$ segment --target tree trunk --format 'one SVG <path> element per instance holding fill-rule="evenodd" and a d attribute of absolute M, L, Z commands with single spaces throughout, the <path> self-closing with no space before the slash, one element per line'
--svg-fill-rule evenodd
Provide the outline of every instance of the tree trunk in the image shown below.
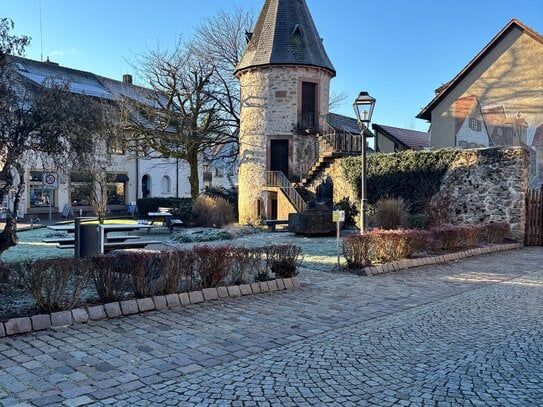
<path fill-rule="evenodd" d="M 6 223 L 4 229 L 0 234 L 0 256 L 5 251 L 11 247 L 15 246 L 17 244 L 16 225 L 16 219 L 9 215 L 8 215 L 6 219 Z"/>
<path fill-rule="evenodd" d="M 191 190 L 191 196 L 192 200 L 196 200 L 199 196 L 200 193 L 199 188 L 198 156 L 197 152 L 192 154 L 192 152 L 188 154 L 188 161 L 190 169 L 190 174 L 189 179 Z"/>

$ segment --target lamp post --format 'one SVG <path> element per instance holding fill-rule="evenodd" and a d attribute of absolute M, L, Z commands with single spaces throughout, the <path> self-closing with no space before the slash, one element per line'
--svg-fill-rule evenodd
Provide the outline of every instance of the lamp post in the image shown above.
<path fill-rule="evenodd" d="M 367 205 L 366 192 L 366 132 L 368 129 L 372 117 L 376 99 L 369 95 L 368 92 L 362 91 L 358 96 L 353 103 L 353 106 L 360 129 L 361 141 L 361 159 L 362 163 L 361 178 L 361 197 L 360 232 L 362 235 L 366 230 Z"/>

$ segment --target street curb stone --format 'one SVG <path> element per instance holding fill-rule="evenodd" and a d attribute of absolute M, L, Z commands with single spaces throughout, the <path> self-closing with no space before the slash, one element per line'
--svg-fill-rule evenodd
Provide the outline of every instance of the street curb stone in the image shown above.
<path fill-rule="evenodd" d="M 32 330 L 31 321 L 27 316 L 22 318 L 17 318 L 11 319 L 5 322 L 5 330 L 7 335 L 13 335 L 17 334 L 30 332 Z"/>
<path fill-rule="evenodd" d="M 190 305 L 190 299 L 188 293 L 183 293 L 179 294 L 179 297 L 181 305 L 184 306 Z"/>
<path fill-rule="evenodd" d="M 137 302 L 139 312 L 143 312 L 150 311 L 155 309 L 155 305 L 152 298 L 144 298 L 142 299 L 138 299 Z"/>
<path fill-rule="evenodd" d="M 250 284 L 253 294 L 257 294 L 261 292 L 259 283 L 252 283 Z"/>
<path fill-rule="evenodd" d="M 70 311 L 60 311 L 62 312 L 57 312 L 51 313 L 51 325 L 54 327 L 60 327 L 69 326 L 73 324 L 72 315 Z"/>
<path fill-rule="evenodd" d="M 190 301 L 191 304 L 195 304 L 203 302 L 204 300 L 203 296 L 202 291 L 192 291 L 188 293 Z"/>
<path fill-rule="evenodd" d="M 285 278 L 287 279 L 283 279 L 283 284 L 284 282 L 285 289 L 293 288 L 293 286 L 292 279 L 290 278 Z"/>
<path fill-rule="evenodd" d="M 104 307 L 106 314 L 108 318 L 113 318 L 121 316 L 122 314 L 120 307 L 118 302 L 114 302 L 112 303 L 108 303 L 104 305 Z"/>
<path fill-rule="evenodd" d="M 4 323 L 0 323 L 0 338 L 1 338 L 6 336 L 6 332 L 4 327 Z"/>
<path fill-rule="evenodd" d="M 242 295 L 241 292 L 240 287 L 238 286 L 228 286 L 227 289 L 230 297 L 238 297 Z"/>
<path fill-rule="evenodd" d="M 224 298 L 228 297 L 228 292 L 227 287 L 222 286 L 217 288 L 218 296 L 220 298 Z"/>
<path fill-rule="evenodd" d="M 219 298 L 217 288 L 206 288 L 202 290 L 202 293 L 205 301 L 217 300 Z"/>
<path fill-rule="evenodd" d="M 123 315 L 129 315 L 133 314 L 138 313 L 138 305 L 136 300 L 124 300 L 126 301 L 121 301 L 120 304 L 121 310 Z"/>
<path fill-rule="evenodd" d="M 153 299 L 156 311 L 157 310 L 162 310 L 167 308 L 166 296 L 154 296 Z"/>
<path fill-rule="evenodd" d="M 278 286 L 276 280 L 271 280 L 266 283 L 268 283 L 268 287 L 270 291 L 271 292 L 278 291 Z"/>
<path fill-rule="evenodd" d="M 246 295 L 251 295 L 252 293 L 251 286 L 248 284 L 243 284 L 239 286 L 241 294 L 245 296 Z"/>
<path fill-rule="evenodd" d="M 91 320 L 99 320 L 107 318 L 104 307 L 103 305 L 96 305 L 98 306 L 94 306 L 87 308 L 88 313 Z"/>
<path fill-rule="evenodd" d="M 269 292 L 269 287 L 267 283 L 268 282 L 260 282 L 259 284 L 260 288 L 260 292 Z"/>
<path fill-rule="evenodd" d="M 86 309 L 80 308 L 76 308 L 78 309 L 73 309 L 71 312 L 74 323 L 84 323 L 88 322 L 89 318 L 89 316 Z"/>
<path fill-rule="evenodd" d="M 182 304 L 180 302 L 179 295 L 177 294 L 169 294 L 167 295 L 166 296 L 166 300 L 168 308 L 178 307 Z"/>
<path fill-rule="evenodd" d="M 40 315 L 35 315 L 31 317 L 32 327 L 34 331 L 42 330 L 51 328 L 51 322 L 50 315 L 48 314 L 44 314 Z"/>

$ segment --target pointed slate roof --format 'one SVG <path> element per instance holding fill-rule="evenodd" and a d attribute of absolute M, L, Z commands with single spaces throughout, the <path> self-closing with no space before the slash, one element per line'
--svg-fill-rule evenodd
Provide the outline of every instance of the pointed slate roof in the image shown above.
<path fill-rule="evenodd" d="M 251 67 L 270 65 L 305 65 L 318 67 L 328 70 L 335 76 L 335 70 L 326 52 L 311 15 L 307 6 L 305 0 L 266 0 L 255 27 L 254 31 L 235 73 Z"/>

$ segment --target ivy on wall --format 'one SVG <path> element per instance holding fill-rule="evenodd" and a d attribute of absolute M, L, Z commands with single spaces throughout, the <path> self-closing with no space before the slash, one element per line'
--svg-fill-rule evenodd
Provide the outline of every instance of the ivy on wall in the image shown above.
<path fill-rule="evenodd" d="M 443 177 L 461 151 L 450 149 L 443 149 L 434 151 L 414 151 L 410 150 L 398 153 L 384 154 L 373 154 L 367 157 L 367 198 L 370 204 L 375 204 L 381 197 L 400 197 L 409 202 L 413 213 L 421 211 L 429 200 L 439 191 Z M 348 181 L 352 189 L 360 198 L 360 189 L 361 163 L 359 157 L 349 157 L 341 161 L 342 174 Z"/>

